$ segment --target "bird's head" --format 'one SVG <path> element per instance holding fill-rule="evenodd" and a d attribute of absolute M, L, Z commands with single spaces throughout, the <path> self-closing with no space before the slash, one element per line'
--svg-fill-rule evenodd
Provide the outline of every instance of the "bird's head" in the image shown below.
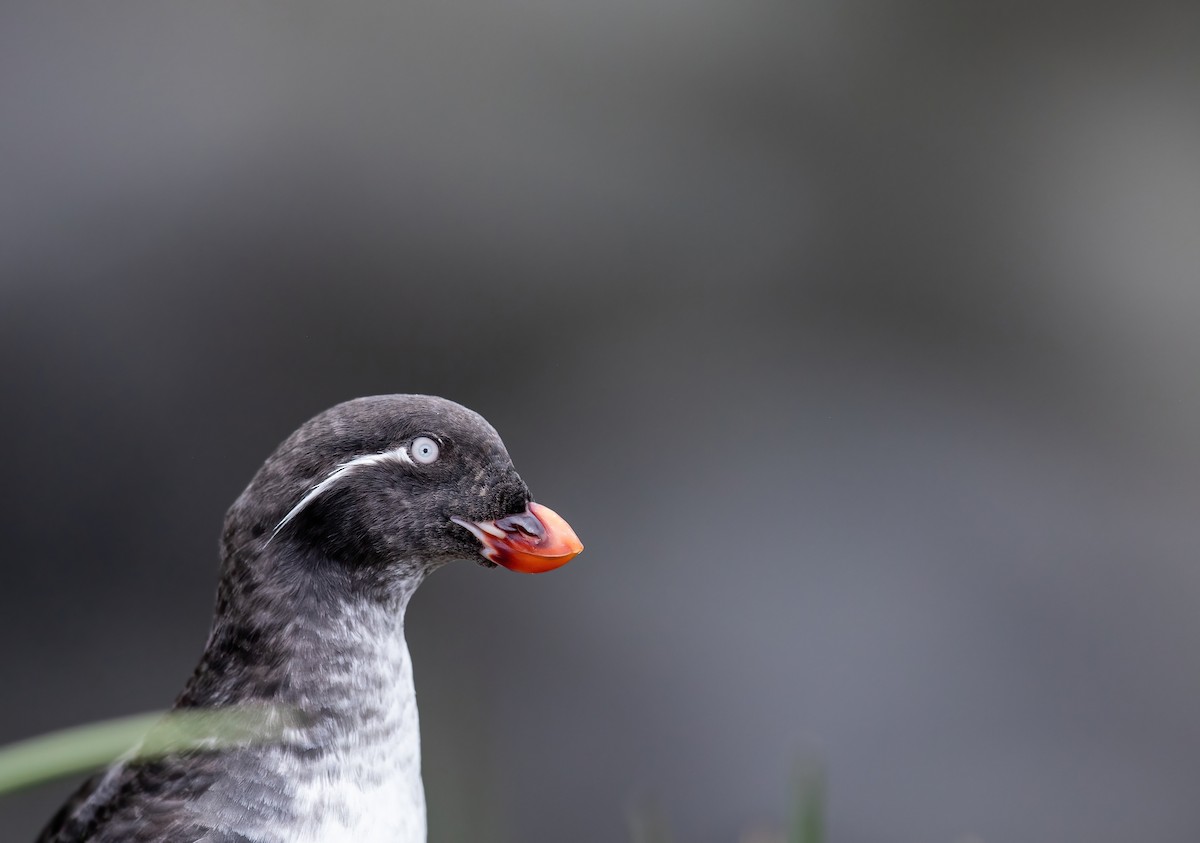
<path fill-rule="evenodd" d="M 279 446 L 228 513 L 224 551 L 228 558 L 284 545 L 360 568 L 385 568 L 394 564 L 432 568 L 450 560 L 476 557 L 482 564 L 533 573 L 559 568 L 583 549 L 571 527 L 552 511 L 534 502 L 495 430 L 481 416 L 453 402 L 431 396 L 393 395 L 357 399 L 340 404 L 308 421 Z"/>

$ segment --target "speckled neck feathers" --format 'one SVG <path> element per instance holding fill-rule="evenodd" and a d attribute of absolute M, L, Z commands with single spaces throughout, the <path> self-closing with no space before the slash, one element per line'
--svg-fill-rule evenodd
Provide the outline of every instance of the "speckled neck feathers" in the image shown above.
<path fill-rule="evenodd" d="M 412 669 L 402 627 L 408 600 L 425 574 L 419 564 L 396 566 L 387 577 L 356 575 L 353 567 L 306 558 L 285 541 L 263 548 L 251 565 L 240 565 L 233 559 L 222 581 L 212 633 L 203 659 L 177 705 L 207 707 L 265 702 L 299 712 L 301 722 L 279 744 L 238 750 L 223 760 L 228 773 L 188 807 L 187 813 L 254 841 L 422 843 L 425 839 L 425 811 L 420 769 L 419 727 Z"/>

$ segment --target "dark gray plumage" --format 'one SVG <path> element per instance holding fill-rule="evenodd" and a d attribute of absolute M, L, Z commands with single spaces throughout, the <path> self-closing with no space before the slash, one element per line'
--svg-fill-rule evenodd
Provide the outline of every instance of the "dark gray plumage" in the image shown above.
<path fill-rule="evenodd" d="M 416 710 L 403 627 L 404 607 L 427 573 L 449 561 L 476 556 L 482 551 L 517 570 L 542 570 L 561 564 L 582 549 L 568 526 L 557 527 L 532 500 L 495 430 L 482 417 L 454 403 L 430 396 L 396 395 L 358 399 L 336 406 L 306 423 L 279 446 L 229 510 L 221 541 L 222 566 L 212 629 L 201 661 L 174 705 L 181 709 L 267 704 L 300 713 L 300 720 L 271 743 L 220 750 L 184 752 L 156 760 L 118 764 L 88 781 L 43 831 L 38 843 L 234 843 L 373 843 L 419 843 L 426 838 Z M 533 569 L 510 562 L 513 555 L 542 565 Z"/>

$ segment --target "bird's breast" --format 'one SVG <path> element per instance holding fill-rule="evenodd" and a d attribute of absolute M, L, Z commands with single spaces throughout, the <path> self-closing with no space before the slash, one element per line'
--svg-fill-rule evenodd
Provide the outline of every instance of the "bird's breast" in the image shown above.
<path fill-rule="evenodd" d="M 304 725 L 289 729 L 279 745 L 260 748 L 243 770 L 248 779 L 223 778 L 194 807 L 197 818 L 225 828 L 234 828 L 257 843 L 426 843 L 426 814 L 420 767 L 419 725 L 411 661 L 403 635 L 402 617 L 387 609 L 371 610 L 362 607 L 341 617 L 338 624 L 311 625 L 300 619 L 290 633 L 300 652 L 291 667 L 289 703 L 314 716 Z M 277 805 L 261 812 L 246 804 L 245 793 L 249 777 L 277 784 Z"/>
<path fill-rule="evenodd" d="M 297 843 L 426 843 L 425 803 L 420 770 L 419 725 L 411 662 L 402 631 L 395 631 L 395 615 L 385 611 L 378 617 L 365 616 L 342 631 L 342 648 L 349 657 L 344 663 L 327 664 L 329 685 L 320 704 L 342 710 L 330 736 L 320 735 L 327 744 L 312 758 L 292 756 L 292 770 L 284 775 L 293 783 L 294 832 L 288 839 Z"/>

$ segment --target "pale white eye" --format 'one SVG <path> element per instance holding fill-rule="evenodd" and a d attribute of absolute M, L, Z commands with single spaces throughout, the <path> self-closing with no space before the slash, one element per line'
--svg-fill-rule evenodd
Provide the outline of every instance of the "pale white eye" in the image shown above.
<path fill-rule="evenodd" d="M 439 447 L 436 441 L 428 437 L 423 436 L 415 438 L 411 444 L 411 451 L 412 457 L 417 463 L 426 464 L 433 463 L 439 457 Z"/>

